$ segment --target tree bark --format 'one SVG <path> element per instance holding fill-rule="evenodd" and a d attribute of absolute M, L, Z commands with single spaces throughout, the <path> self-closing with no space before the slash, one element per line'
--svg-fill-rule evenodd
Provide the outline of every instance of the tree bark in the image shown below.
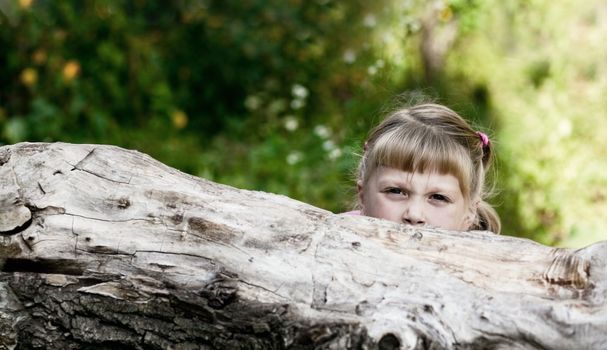
<path fill-rule="evenodd" d="M 141 153 L 103 145 L 42 144 L 24 143 L 0 148 L 0 349 L 405 349 L 591 349 L 607 348 L 607 243 L 598 243 L 580 250 L 550 248 L 528 240 L 482 232 L 459 232 L 414 228 L 371 218 L 339 215 L 278 195 L 232 188 L 179 172 Z"/>

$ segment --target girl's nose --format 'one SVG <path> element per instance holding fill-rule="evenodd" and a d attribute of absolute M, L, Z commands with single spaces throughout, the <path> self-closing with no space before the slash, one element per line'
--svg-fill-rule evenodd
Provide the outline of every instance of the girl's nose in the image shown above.
<path fill-rule="evenodd" d="M 410 225 L 417 226 L 421 226 L 425 225 L 425 218 L 423 214 L 423 204 L 415 200 L 411 200 L 408 204 L 403 213 L 402 219 L 403 223 Z"/>

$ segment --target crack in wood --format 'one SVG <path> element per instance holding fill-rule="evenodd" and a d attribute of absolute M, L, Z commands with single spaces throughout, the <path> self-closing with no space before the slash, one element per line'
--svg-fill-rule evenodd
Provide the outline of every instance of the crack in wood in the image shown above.
<path fill-rule="evenodd" d="M 28 237 L 27 241 L 23 236 L 23 234 L 22 233 L 19 237 L 21 241 L 27 248 L 30 253 L 34 251 L 33 250 L 31 243 L 30 245 L 30 240 Z"/>
<path fill-rule="evenodd" d="M 23 187 L 19 180 L 19 178 L 16 173 L 13 166 L 10 168 L 14 179 L 14 183 L 18 186 L 17 191 L 19 193 L 19 197 L 22 197 Z"/>
<path fill-rule="evenodd" d="M 74 167 L 71 171 L 76 170 L 84 172 L 104 180 L 109 181 L 113 183 L 124 184 L 130 184 L 130 181 L 126 182 L 112 179 L 108 178 L 89 170 L 78 168 Z"/>
<path fill-rule="evenodd" d="M 62 213 L 60 213 L 72 217 L 76 217 L 80 218 L 94 221 L 98 221 L 112 223 L 124 223 L 141 221 L 154 223 L 154 219 L 144 218 L 137 218 L 122 220 L 115 220 L 99 218 L 91 217 L 83 215 L 66 212 Z M 74 233 L 73 229 L 72 228 L 72 233 Z"/>
<path fill-rule="evenodd" d="M 288 299 L 287 297 L 275 291 L 262 286 L 257 284 L 251 283 L 239 278 L 238 281 L 246 285 L 263 290 L 279 297 L 286 300 Z M 277 290 L 280 288 L 276 289 Z"/>
<path fill-rule="evenodd" d="M 108 256 L 108 255 L 115 256 L 133 256 L 136 254 L 134 253 L 130 253 L 118 250 L 110 247 L 104 246 L 90 246 L 92 247 L 87 247 L 87 249 L 80 248 L 76 248 L 76 251 L 101 255 Z"/>
<path fill-rule="evenodd" d="M 112 179 L 101 175 L 89 170 L 83 168 L 83 164 L 90 158 L 91 158 L 97 149 L 98 148 L 92 148 L 87 154 L 84 158 L 79 161 L 74 165 L 69 163 L 72 167 L 71 171 L 77 170 L 80 171 L 84 172 L 97 177 L 101 179 L 115 183 L 122 184 L 130 184 L 130 178 L 128 182 L 126 182 Z"/>
<path fill-rule="evenodd" d="M 29 216 L 31 217 L 25 222 L 23 224 L 12 229 L 7 231 L 0 231 L 0 236 L 10 236 L 15 235 L 24 231 L 28 229 L 31 225 L 33 221 L 33 216 Z"/>
<path fill-rule="evenodd" d="M 39 207 L 33 204 L 29 203 L 25 203 L 24 205 L 28 208 L 34 217 L 57 215 L 65 214 L 66 210 L 62 207 L 53 206 Z"/>
<path fill-rule="evenodd" d="M 38 187 L 43 194 L 44 195 L 47 193 L 44 189 L 40 183 L 41 182 L 37 182 Z"/>
<path fill-rule="evenodd" d="M 92 156 L 96 149 L 97 148 L 92 148 L 87 154 L 87 155 L 80 160 L 74 167 L 75 168 L 79 168 L 83 162 L 84 163 L 87 159 Z"/>
<path fill-rule="evenodd" d="M 85 264 L 71 259 L 33 259 L 35 260 L 20 258 L 7 258 L 2 269 L 3 272 L 11 272 L 9 273 L 20 272 L 43 273 L 49 274 L 53 273 L 60 274 L 80 276 L 84 273 L 86 266 Z"/>
<path fill-rule="evenodd" d="M 161 251 L 153 250 L 137 250 L 131 255 L 136 255 L 139 253 L 149 253 L 162 254 L 171 255 L 184 256 L 198 258 L 211 262 L 214 266 L 215 262 L 215 260 L 214 259 L 199 255 L 195 254 L 178 252 Z"/>

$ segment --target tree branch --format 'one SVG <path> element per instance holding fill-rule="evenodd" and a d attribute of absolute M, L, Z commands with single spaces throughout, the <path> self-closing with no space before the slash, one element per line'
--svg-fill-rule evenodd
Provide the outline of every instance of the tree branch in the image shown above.
<path fill-rule="evenodd" d="M 539 348 L 537 349 L 607 348 L 607 312 L 605 304 L 607 277 L 607 242 L 578 250 L 550 248 L 528 240 L 482 232 L 457 232 L 413 228 L 371 218 L 337 215 L 279 195 L 235 189 L 179 172 L 140 153 L 103 145 L 39 144 L 25 143 L 0 148 L 1 222 L 5 224 L 0 242 L 0 348 L 101 348 L 260 349 L 351 348 L 406 349 Z M 15 231 L 26 216 L 12 215 L 24 208 L 30 215 L 30 224 Z M 70 171 L 74 163 L 87 171 Z"/>

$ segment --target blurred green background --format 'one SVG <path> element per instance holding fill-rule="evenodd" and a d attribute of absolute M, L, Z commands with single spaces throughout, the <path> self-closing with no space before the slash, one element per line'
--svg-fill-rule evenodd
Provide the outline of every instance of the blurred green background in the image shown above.
<path fill-rule="evenodd" d="M 351 209 L 354 195 L 353 173 L 367 132 L 394 105 L 428 95 L 456 110 L 490 135 L 498 151 L 496 194 L 492 201 L 503 219 L 504 234 L 527 237 L 550 245 L 580 247 L 607 237 L 602 231 L 607 217 L 607 163 L 602 156 L 607 148 L 607 128 L 603 126 L 607 109 L 607 5 L 604 1 L 492 0 L 455 0 L 433 1 L 407 0 L 239 0 L 113 1 L 0 0 L 0 144 L 33 141 L 113 144 L 145 152 L 159 160 L 191 174 L 238 187 L 280 193 L 335 212 Z"/>

